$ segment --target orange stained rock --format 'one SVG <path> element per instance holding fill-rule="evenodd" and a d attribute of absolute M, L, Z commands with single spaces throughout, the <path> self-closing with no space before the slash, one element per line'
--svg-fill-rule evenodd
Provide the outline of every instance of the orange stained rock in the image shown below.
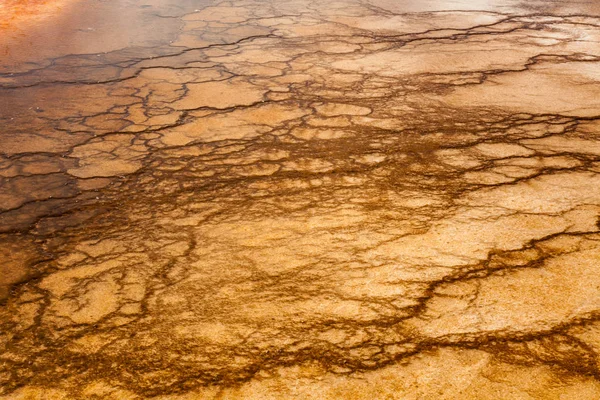
<path fill-rule="evenodd" d="M 12 13 L 10 35 L 1 36 L 0 79 L 0 399 L 562 399 L 595 400 L 600 398 L 600 140 L 600 9 L 595 1 L 442 0 L 406 1 L 370 0 L 312 1 L 89 0 L 58 9 L 56 2 L 3 2 L 0 14 Z"/>

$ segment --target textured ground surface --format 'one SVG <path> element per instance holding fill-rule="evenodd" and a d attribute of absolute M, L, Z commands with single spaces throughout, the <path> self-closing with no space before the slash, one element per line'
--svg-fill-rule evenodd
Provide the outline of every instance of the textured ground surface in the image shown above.
<path fill-rule="evenodd" d="M 51 22 L 30 26 L 0 25 L 0 327 L 0 399 L 570 399 L 600 399 L 600 6 L 597 1 L 349 0 L 230 1 L 130 0 L 105 2 L 92 0 L 66 6 Z"/>

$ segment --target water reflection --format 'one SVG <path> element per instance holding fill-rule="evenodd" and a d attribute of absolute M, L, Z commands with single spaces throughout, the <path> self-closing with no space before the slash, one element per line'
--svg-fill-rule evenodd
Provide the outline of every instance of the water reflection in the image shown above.
<path fill-rule="evenodd" d="M 47 63 L 49 59 L 69 54 L 93 54 L 109 52 L 130 47 L 151 47 L 169 44 L 176 36 L 180 23 L 176 16 L 183 15 L 197 7 L 205 6 L 209 1 L 160 1 L 156 0 L 142 1 L 129 0 L 101 1 L 97 0 L 87 1 L 63 0 L 36 4 L 13 2 L 19 6 L 8 4 L 0 12 L 9 16 L 9 22 L 1 27 L 0 44 L 2 55 L 0 59 L 0 72 L 13 72 L 26 69 L 32 63 Z"/>
<path fill-rule="evenodd" d="M 533 0 L 529 1 L 517 0 L 425 0 L 421 1 L 403 0 L 373 0 L 370 3 L 398 12 L 419 12 L 453 10 L 487 11 L 509 13 L 533 13 L 538 12 L 560 14 L 575 14 L 600 15 L 600 5 L 597 1 L 591 0 L 575 1 L 553 0 Z"/>

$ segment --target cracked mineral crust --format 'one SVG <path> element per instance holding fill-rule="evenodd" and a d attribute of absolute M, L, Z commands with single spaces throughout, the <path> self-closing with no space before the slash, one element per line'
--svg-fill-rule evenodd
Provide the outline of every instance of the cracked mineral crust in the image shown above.
<path fill-rule="evenodd" d="M 53 399 L 399 399 L 536 399 L 597 400 L 600 396 L 600 6 L 596 0 L 347 0 L 331 1 L 219 0 L 5 1 L 0 7 L 0 400 Z"/>

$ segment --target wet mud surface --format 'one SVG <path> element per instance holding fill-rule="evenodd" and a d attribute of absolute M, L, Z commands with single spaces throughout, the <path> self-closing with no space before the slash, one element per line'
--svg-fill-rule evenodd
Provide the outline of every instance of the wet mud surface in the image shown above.
<path fill-rule="evenodd" d="M 596 2 L 512 1 L 217 1 L 133 1 L 69 3 L 51 22 L 18 27 L 5 23 L 0 64 L 0 398 L 5 399 L 384 399 L 599 399 L 600 393 L 600 8 Z"/>

